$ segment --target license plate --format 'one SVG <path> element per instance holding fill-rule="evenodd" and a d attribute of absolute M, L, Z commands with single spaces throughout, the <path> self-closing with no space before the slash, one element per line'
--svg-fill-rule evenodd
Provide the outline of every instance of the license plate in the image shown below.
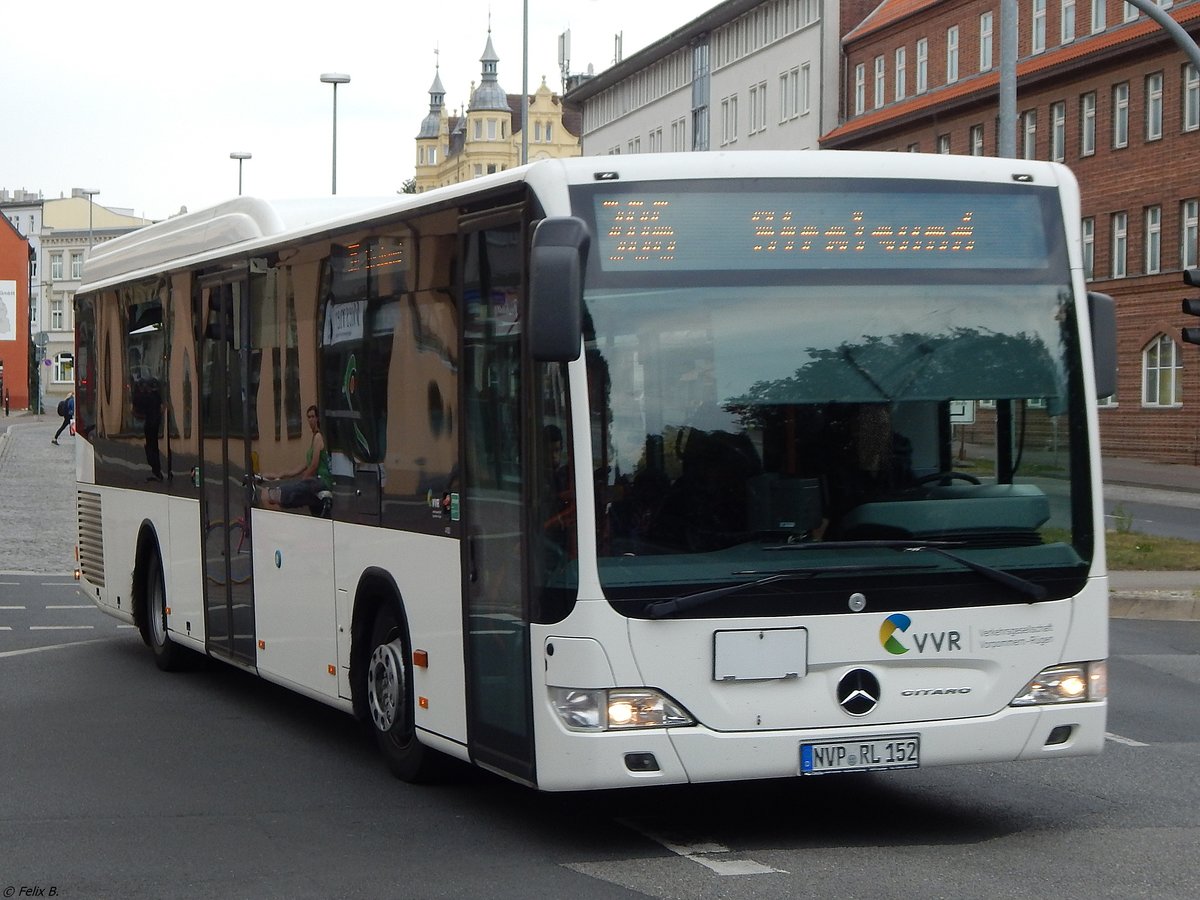
<path fill-rule="evenodd" d="M 800 774 L 804 775 L 911 768 L 917 768 L 920 764 L 920 739 L 918 735 L 900 735 L 865 739 L 829 741 L 800 744 Z"/>

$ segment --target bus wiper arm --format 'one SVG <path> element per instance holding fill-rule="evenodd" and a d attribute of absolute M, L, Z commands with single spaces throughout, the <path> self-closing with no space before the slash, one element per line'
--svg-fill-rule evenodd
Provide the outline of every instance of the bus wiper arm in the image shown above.
<path fill-rule="evenodd" d="M 783 545 L 770 549 L 777 550 L 800 549 L 835 549 L 884 548 L 907 552 L 929 551 L 948 558 L 981 575 L 1015 590 L 1037 601 L 1045 600 L 1048 593 L 1044 586 L 1003 570 L 976 562 L 945 549 L 950 546 L 959 546 L 958 542 L 940 541 L 871 540 L 865 541 L 849 541 L 819 542 Z"/>
<path fill-rule="evenodd" d="M 780 582 L 807 579 L 819 574 L 831 572 L 860 571 L 860 566 L 835 566 L 775 573 L 752 581 L 743 582 L 649 603 L 644 610 L 645 615 L 652 619 L 664 618 L 675 613 L 683 612 L 732 594 L 757 587 Z"/>

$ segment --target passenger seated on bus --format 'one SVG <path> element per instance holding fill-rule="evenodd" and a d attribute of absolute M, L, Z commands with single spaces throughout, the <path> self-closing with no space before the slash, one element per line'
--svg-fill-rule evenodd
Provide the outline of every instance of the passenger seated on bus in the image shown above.
<path fill-rule="evenodd" d="M 282 481 L 281 485 L 263 486 L 259 491 L 259 502 L 262 507 L 272 509 L 289 509 L 307 507 L 314 516 L 328 516 L 332 499 L 332 482 L 329 454 L 319 427 L 319 417 L 317 406 L 308 406 L 306 417 L 312 434 L 304 465 L 290 473 L 264 474 L 260 477 L 267 481 Z"/>
<path fill-rule="evenodd" d="M 864 503 L 894 496 L 915 484 L 912 468 L 912 446 L 907 437 L 893 430 L 891 408 L 885 403 L 868 403 L 854 406 L 831 422 L 825 436 L 826 523 L 818 535 L 826 539 L 839 539 L 839 520 L 852 509 Z"/>

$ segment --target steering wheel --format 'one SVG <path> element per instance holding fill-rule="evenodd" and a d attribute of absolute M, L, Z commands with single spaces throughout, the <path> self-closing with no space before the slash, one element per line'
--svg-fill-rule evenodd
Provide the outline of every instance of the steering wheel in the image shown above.
<path fill-rule="evenodd" d="M 923 486 L 937 482 L 948 482 L 954 480 L 961 480 L 976 485 L 981 484 L 980 480 L 976 477 L 968 473 L 952 470 L 948 471 L 935 473 L 918 478 L 915 483 L 919 486 Z"/>

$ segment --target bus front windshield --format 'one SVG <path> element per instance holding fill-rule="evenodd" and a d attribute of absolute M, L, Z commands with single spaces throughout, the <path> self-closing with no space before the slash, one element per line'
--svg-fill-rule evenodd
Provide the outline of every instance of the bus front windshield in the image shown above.
<path fill-rule="evenodd" d="M 585 323 L 600 580 L 611 602 L 630 616 L 844 613 L 849 588 L 867 590 L 874 610 L 1032 601 L 1067 596 L 1080 588 L 1092 553 L 1090 481 L 1073 296 L 1065 263 L 1050 277 L 984 278 L 906 269 L 806 278 L 758 270 L 677 278 L 626 272 L 607 278 L 601 261 L 591 269 Z"/>

